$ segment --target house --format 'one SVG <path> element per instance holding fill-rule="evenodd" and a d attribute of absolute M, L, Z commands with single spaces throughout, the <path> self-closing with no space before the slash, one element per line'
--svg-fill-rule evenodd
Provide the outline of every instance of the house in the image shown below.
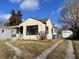
<path fill-rule="evenodd" d="M 16 37 L 16 29 L 11 27 L 1 26 L 0 27 L 0 39 L 1 37 L 0 41 L 1 40 L 5 39 L 3 40 L 7 39 L 10 39 Z"/>
<path fill-rule="evenodd" d="M 52 35 L 56 32 L 53 32 L 53 26 L 49 17 L 49 19 L 40 19 L 42 20 L 31 18 L 29 18 L 17 26 L 12 26 L 8 28 L 7 27 L 2 29 L 0 27 L 0 29 L 2 33 L 0 33 L 1 39 L 2 37 L 5 38 L 3 37 L 11 39 L 9 38 L 16 38 L 20 39 L 18 38 L 22 39 L 26 39 L 30 40 L 30 39 L 34 40 L 38 40 L 37 37 L 39 32 L 40 34 L 41 30 L 42 32 L 46 32 L 47 36 L 47 39 L 52 39 Z M 6 30 L 7 28 L 7 32 Z M 4 34 L 4 32 L 5 32 L 5 33 Z M 1 35 L 2 35 L 2 36 L 1 37 Z"/>
<path fill-rule="evenodd" d="M 52 33 L 53 37 L 51 38 L 55 39 L 53 38 L 57 38 L 57 28 L 55 27 L 54 26 L 52 32 L 53 30 L 53 35 Z"/>

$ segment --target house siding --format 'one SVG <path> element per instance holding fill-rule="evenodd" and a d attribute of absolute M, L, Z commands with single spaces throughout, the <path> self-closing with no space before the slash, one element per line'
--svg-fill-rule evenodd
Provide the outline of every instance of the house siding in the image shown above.
<path fill-rule="evenodd" d="M 37 40 L 38 40 L 37 37 L 39 35 L 26 35 L 26 31 L 27 31 L 26 27 L 29 26 L 33 25 L 31 26 L 36 25 L 38 25 L 38 32 L 43 31 L 45 31 L 45 24 L 44 24 L 39 21 L 29 18 L 30 19 L 26 19 L 28 20 L 22 24 L 19 25 L 22 26 L 23 26 L 23 39 L 28 39 L 26 40 L 30 39 L 34 40 L 32 39 Z"/>
<path fill-rule="evenodd" d="M 48 30 L 47 39 L 52 39 L 52 34 L 53 36 L 52 29 L 53 27 L 51 22 L 49 18 L 46 25 L 47 27 L 48 25 Z"/>
<path fill-rule="evenodd" d="M 7 28 L 0 28 L 0 37 L 1 39 L 0 40 L 10 39 L 15 38 L 11 36 L 13 35 L 16 35 L 16 30 L 15 29 Z M 2 34 L 3 29 L 4 31 Z"/>

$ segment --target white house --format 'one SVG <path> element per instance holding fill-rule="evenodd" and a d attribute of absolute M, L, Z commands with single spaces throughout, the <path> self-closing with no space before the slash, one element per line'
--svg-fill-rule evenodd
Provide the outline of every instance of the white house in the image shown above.
<path fill-rule="evenodd" d="M 3 40 L 8 39 L 15 38 L 16 36 L 16 29 L 11 27 L 1 26 L 0 27 L 0 40 L 3 39 L 1 40 L 5 39 Z"/>
<path fill-rule="evenodd" d="M 6 39 L 10 38 L 8 39 L 12 38 L 16 38 L 25 39 L 31 40 L 29 39 L 35 40 L 39 40 L 37 39 L 38 33 L 40 33 L 42 31 L 47 33 L 47 39 L 52 39 L 52 35 L 57 33 L 53 32 L 53 26 L 50 19 L 42 19 L 42 20 L 31 18 L 29 18 L 17 26 L 7 27 L 3 28 L 5 27 L 0 28 L 0 32 L 1 30 L 0 34 L 0 38 L 8 38 Z"/>

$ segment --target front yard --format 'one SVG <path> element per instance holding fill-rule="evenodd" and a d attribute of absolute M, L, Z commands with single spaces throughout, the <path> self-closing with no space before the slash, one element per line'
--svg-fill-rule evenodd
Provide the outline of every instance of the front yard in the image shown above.
<path fill-rule="evenodd" d="M 7 41 L 0 41 L 0 59 L 12 59 L 13 54 L 14 56 L 14 51 L 9 48 L 5 43 Z"/>
<path fill-rule="evenodd" d="M 7 45 L 4 43 L 8 42 L 14 46 L 20 49 L 23 53 L 22 57 L 24 57 L 21 59 L 34 59 L 38 56 L 44 51 L 48 48 L 53 44 L 54 44 L 58 41 L 60 40 L 43 40 L 45 41 L 41 40 L 35 41 L 37 40 L 33 41 L 35 40 L 29 40 L 25 41 L 27 40 L 23 40 L 11 41 L 7 40 L 5 41 L 0 41 L 0 59 L 12 59 L 12 58 L 15 54 L 13 49 L 12 49 Z M 64 59 L 66 54 L 69 42 L 68 40 L 64 40 L 64 41 L 60 43 L 62 44 L 59 44 L 48 56 L 47 54 L 47 58 L 45 59 Z M 79 59 L 79 41 L 72 41 L 74 49 L 74 53 L 76 57 L 76 59 Z"/>
<path fill-rule="evenodd" d="M 35 59 L 35 57 L 42 53 L 42 52 L 51 46 L 51 44 L 53 44 L 59 40 L 48 40 L 44 41 L 40 40 L 36 41 L 32 40 L 34 41 L 30 40 L 32 41 L 27 40 L 29 41 L 18 40 L 16 41 L 11 41 L 7 40 L 9 41 L 5 40 L 7 41 L 0 41 L 0 59 L 12 59 L 12 57 L 13 57 L 15 53 L 14 54 L 14 50 L 13 50 L 9 47 L 7 47 L 9 46 L 4 43 L 8 42 L 15 46 L 21 50 L 23 51 L 23 59 Z"/>
<path fill-rule="evenodd" d="M 22 51 L 23 51 L 23 59 L 34 59 L 45 50 L 51 46 L 51 44 L 53 44 L 57 41 L 48 40 L 50 41 L 42 41 L 38 40 L 40 41 L 20 41 L 8 42 L 17 47 Z"/>

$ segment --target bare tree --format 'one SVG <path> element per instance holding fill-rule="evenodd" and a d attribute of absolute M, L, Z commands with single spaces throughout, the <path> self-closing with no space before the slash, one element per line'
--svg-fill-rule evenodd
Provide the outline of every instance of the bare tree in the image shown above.
<path fill-rule="evenodd" d="M 42 31 L 41 30 L 38 34 L 37 39 L 42 40 L 46 40 L 47 39 L 46 34 L 46 32 Z"/>
<path fill-rule="evenodd" d="M 74 35 L 75 38 L 79 38 L 79 0 L 75 0 L 74 2 L 73 0 L 71 1 L 67 3 L 66 2 L 61 11 L 61 18 L 60 16 L 61 23 L 65 23 L 69 25 L 71 28 L 69 28 L 73 31 Z"/>

